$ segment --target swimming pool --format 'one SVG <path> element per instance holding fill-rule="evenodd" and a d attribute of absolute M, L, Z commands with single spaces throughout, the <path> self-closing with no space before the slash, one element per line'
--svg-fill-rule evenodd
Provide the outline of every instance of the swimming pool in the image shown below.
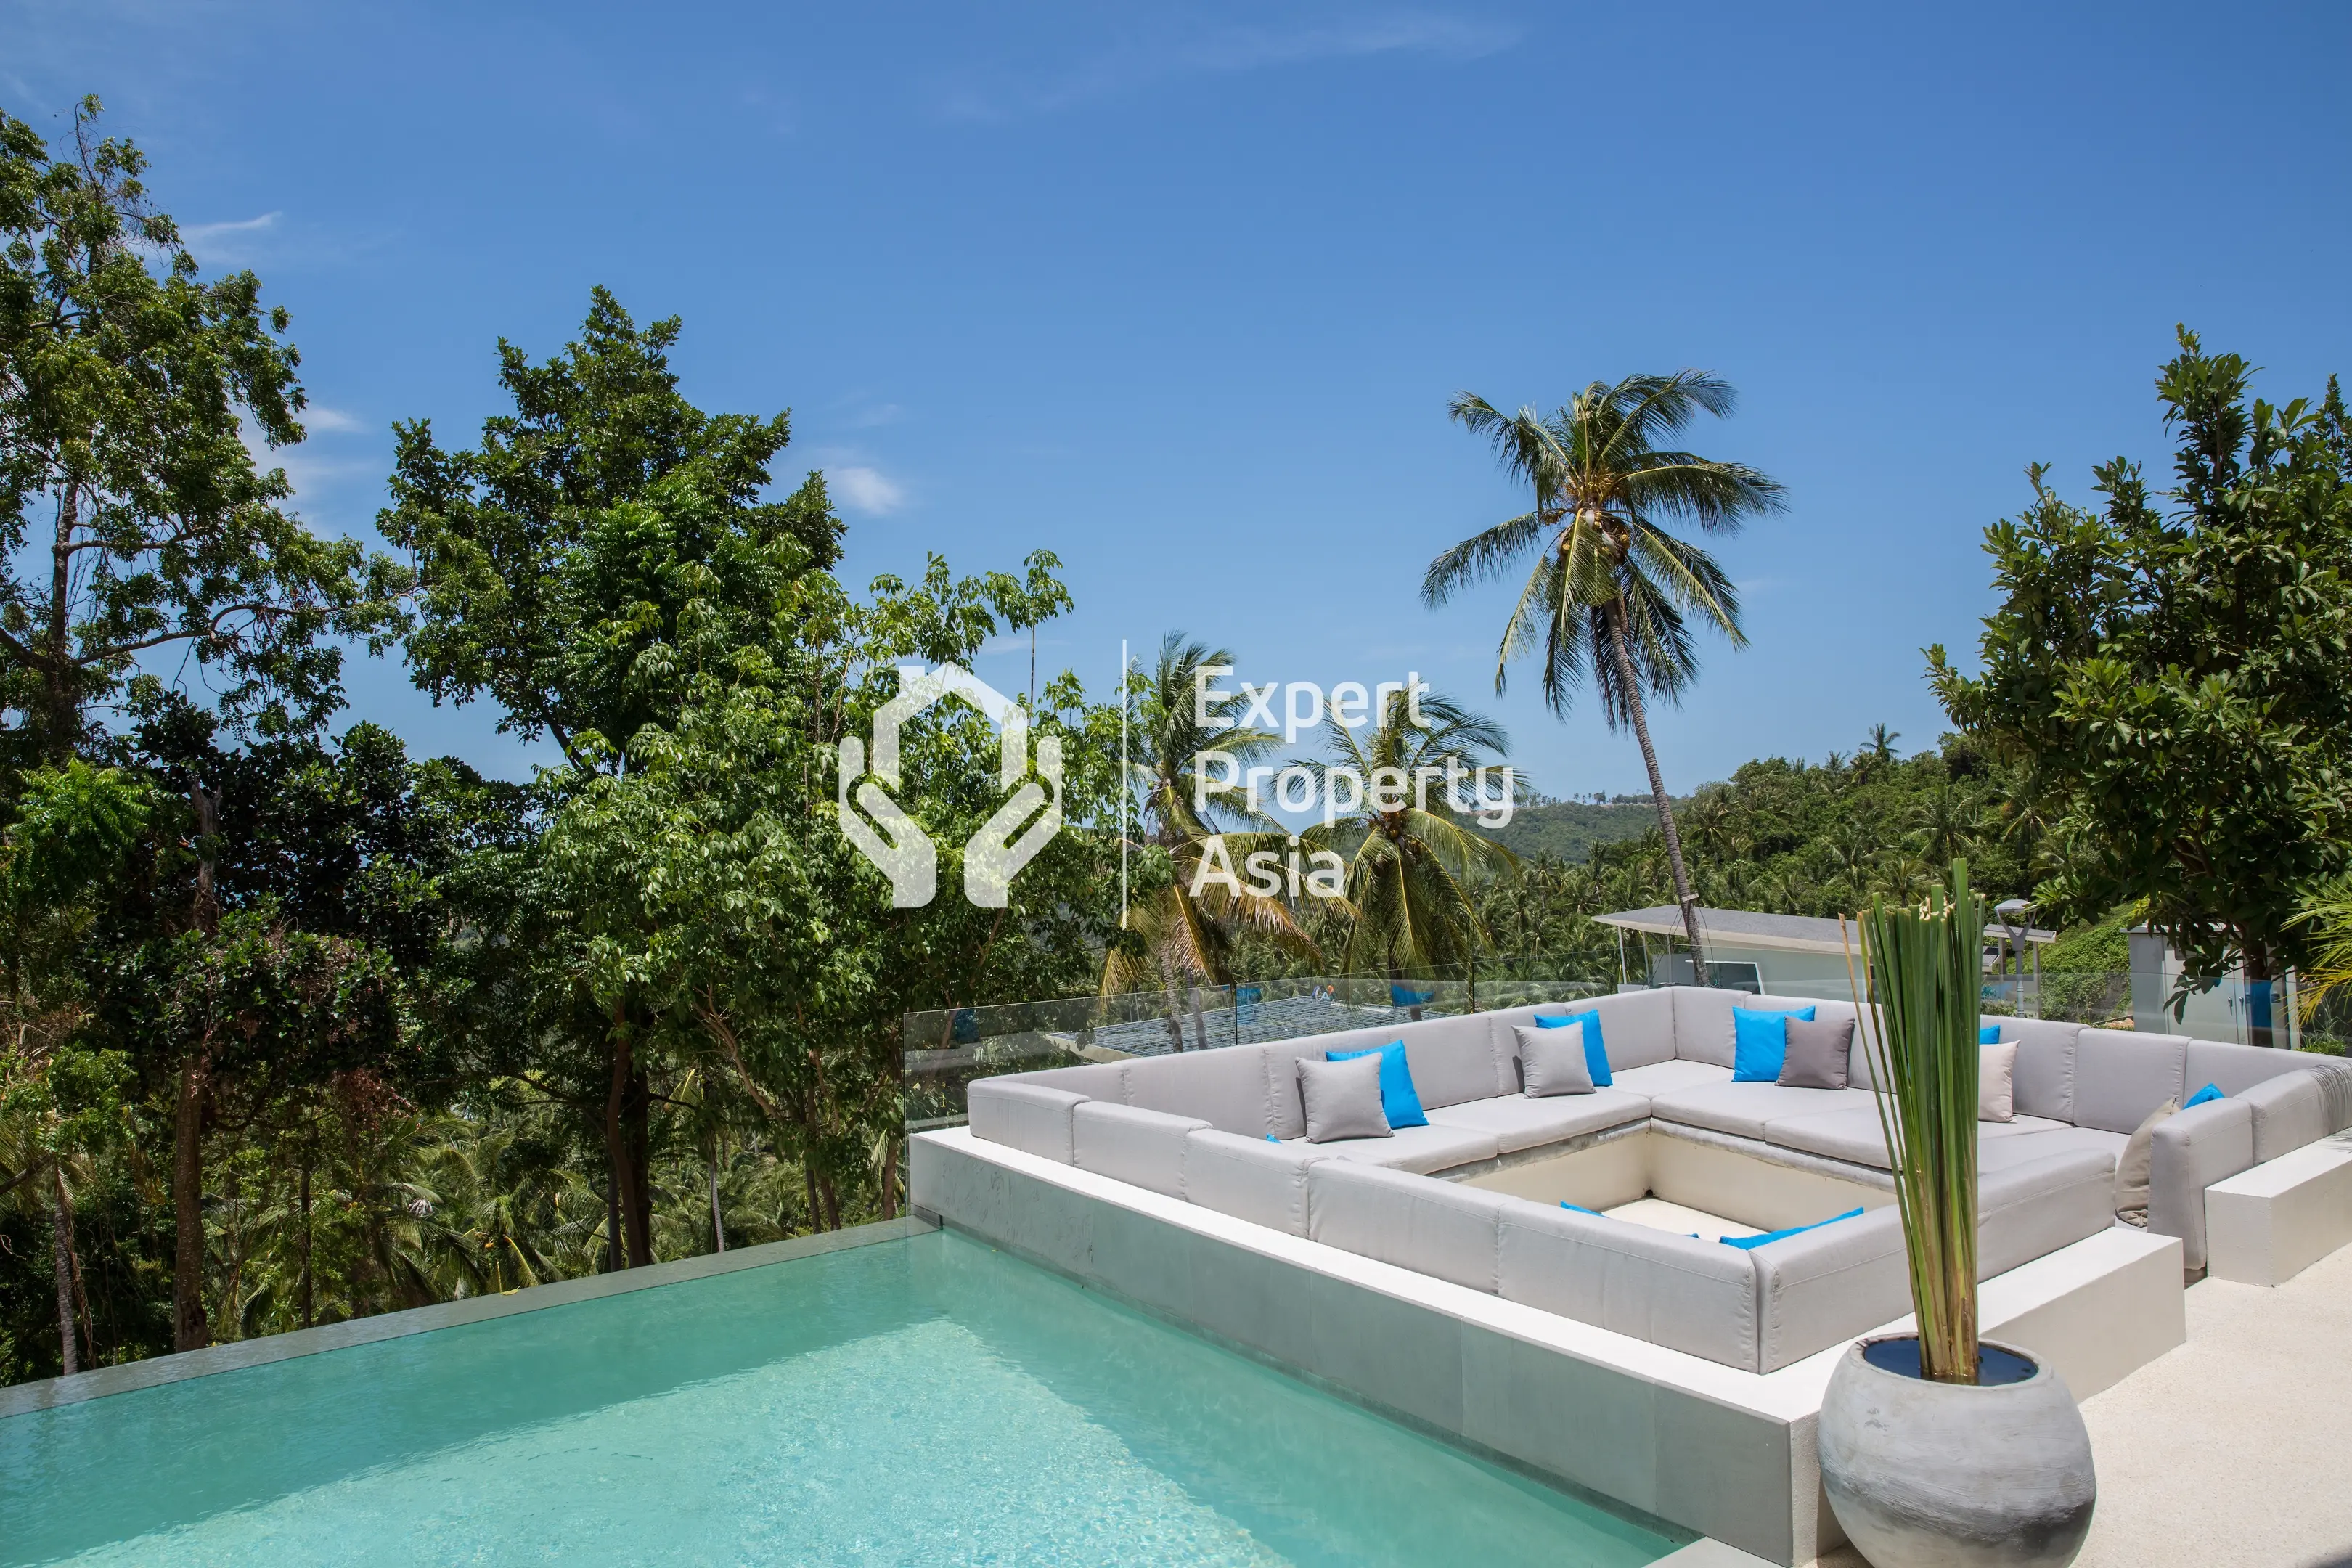
<path fill-rule="evenodd" d="M 1607 1568 L 1651 1563 L 1679 1543 L 1633 1521 L 1507 1472 L 952 1233 L 940 1232 L 381 1342 L 0 1419 L 0 1563 L 188 1565 L 593 1563 L 656 1564 L 1474 1564 Z"/>

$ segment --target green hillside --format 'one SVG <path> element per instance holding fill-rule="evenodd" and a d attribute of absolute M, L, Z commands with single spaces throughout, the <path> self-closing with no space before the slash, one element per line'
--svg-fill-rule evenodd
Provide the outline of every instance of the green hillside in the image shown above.
<path fill-rule="evenodd" d="M 1491 831 L 1491 836 L 1525 859 L 1548 855 L 1576 865 L 1585 861 L 1592 846 L 1637 839 L 1658 826 L 1654 808 L 1647 798 L 1601 805 L 1589 802 L 1556 802 L 1517 810 L 1507 826 Z M 1687 801 L 1677 799 L 1675 804 L 1679 816 Z"/>

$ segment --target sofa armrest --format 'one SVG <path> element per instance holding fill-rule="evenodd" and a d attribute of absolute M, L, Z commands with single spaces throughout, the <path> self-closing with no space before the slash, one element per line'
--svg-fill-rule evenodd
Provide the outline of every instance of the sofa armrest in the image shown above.
<path fill-rule="evenodd" d="M 1072 1110 L 1073 1161 L 1078 1167 L 1176 1198 L 1183 1197 L 1182 1174 L 1185 1139 L 1191 1131 L 1211 1128 L 1209 1121 L 1098 1100 L 1087 1100 Z"/>
<path fill-rule="evenodd" d="M 1073 1163 L 1072 1112 L 1089 1097 L 1020 1081 L 1016 1077 L 976 1079 L 967 1089 L 968 1122 L 973 1136 L 1065 1163 Z"/>
<path fill-rule="evenodd" d="M 1769 1373 L 1902 1316 L 1911 1306 L 1908 1264 L 1899 1208 L 1889 1205 L 1749 1250 L 1759 1287 L 1759 1372 Z"/>
<path fill-rule="evenodd" d="M 2292 1071 L 2255 1083 L 2231 1098 L 2250 1107 L 2252 1118 L 2254 1163 L 2266 1163 L 2329 1134 L 2329 1116 L 2321 1075 L 2307 1071 Z"/>
<path fill-rule="evenodd" d="M 2148 1220 L 2150 1232 L 2181 1238 L 2185 1268 L 2202 1269 L 2207 1264 L 2205 1188 L 2252 1167 L 2254 1163 L 2254 1119 L 2252 1107 L 2242 1097 L 2219 1100 L 2181 1111 L 2157 1124 L 2152 1132 Z"/>

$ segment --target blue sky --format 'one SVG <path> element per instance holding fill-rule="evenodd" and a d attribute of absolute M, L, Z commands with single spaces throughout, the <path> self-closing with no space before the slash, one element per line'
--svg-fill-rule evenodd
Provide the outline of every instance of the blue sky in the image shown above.
<path fill-rule="evenodd" d="M 824 467 L 852 525 L 847 574 L 919 570 L 928 549 L 972 573 L 1050 547 L 1066 562 L 1078 612 L 1045 631 L 1044 661 L 1108 688 L 1122 637 L 1146 650 L 1172 625 L 1236 649 L 1245 679 L 1370 682 L 1412 671 L 1504 719 L 1520 767 L 1550 793 L 1639 788 L 1639 753 L 1586 703 L 1556 721 L 1522 678 L 1499 700 L 1489 686 L 1505 589 L 1424 610 L 1416 585 L 1433 553 L 1524 505 L 1443 410 L 1455 390 L 1549 405 L 1591 379 L 1697 364 L 1733 381 L 1743 407 L 1692 444 L 1773 473 L 1792 504 L 1720 550 L 1746 593 L 1750 648 L 1709 645 L 1698 689 L 1654 725 L 1670 784 L 1685 788 L 1754 756 L 1849 751 L 1879 721 L 1926 745 L 1941 728 L 1917 650 L 1935 639 L 1969 648 L 1990 596 L 1979 531 L 2019 505 L 2032 458 L 2079 495 L 2095 459 L 2165 451 L 2149 384 L 2180 320 L 2265 368 L 2261 390 L 2283 401 L 2352 363 L 2344 96 L 2352 14 L 2333 6 L 1349 6 L 1111 7 L 124 5 L 0 3 L 0 107 L 51 131 L 86 90 L 154 158 L 153 188 L 214 266 L 251 266 L 292 314 L 313 404 L 312 440 L 284 457 L 319 527 L 363 532 L 381 500 L 393 419 L 424 416 L 462 438 L 495 406 L 493 342 L 558 349 L 602 281 L 644 319 L 682 314 L 685 390 L 705 408 L 794 412 L 780 480 Z M 533 760 L 479 709 L 434 710 L 394 664 L 352 671 L 353 710 L 511 776 Z M 980 669 L 1010 690 L 1026 681 L 1026 651 L 1003 649 Z"/>

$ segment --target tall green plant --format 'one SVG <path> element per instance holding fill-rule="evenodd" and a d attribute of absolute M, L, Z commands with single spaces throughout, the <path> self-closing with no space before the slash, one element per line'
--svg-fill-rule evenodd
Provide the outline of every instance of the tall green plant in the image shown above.
<path fill-rule="evenodd" d="M 1977 1192 L 1979 1054 L 1978 1014 L 1985 902 L 1969 889 L 1966 859 L 1952 861 L 1948 889 L 1937 889 L 1916 907 L 1889 907 L 1882 896 L 1861 917 L 1864 964 L 1879 1008 L 1874 1016 L 1856 988 L 1857 1011 L 1880 1094 L 1877 1098 L 1903 1223 L 1924 1376 L 1935 1382 L 1973 1384 L 1977 1380 Z"/>

